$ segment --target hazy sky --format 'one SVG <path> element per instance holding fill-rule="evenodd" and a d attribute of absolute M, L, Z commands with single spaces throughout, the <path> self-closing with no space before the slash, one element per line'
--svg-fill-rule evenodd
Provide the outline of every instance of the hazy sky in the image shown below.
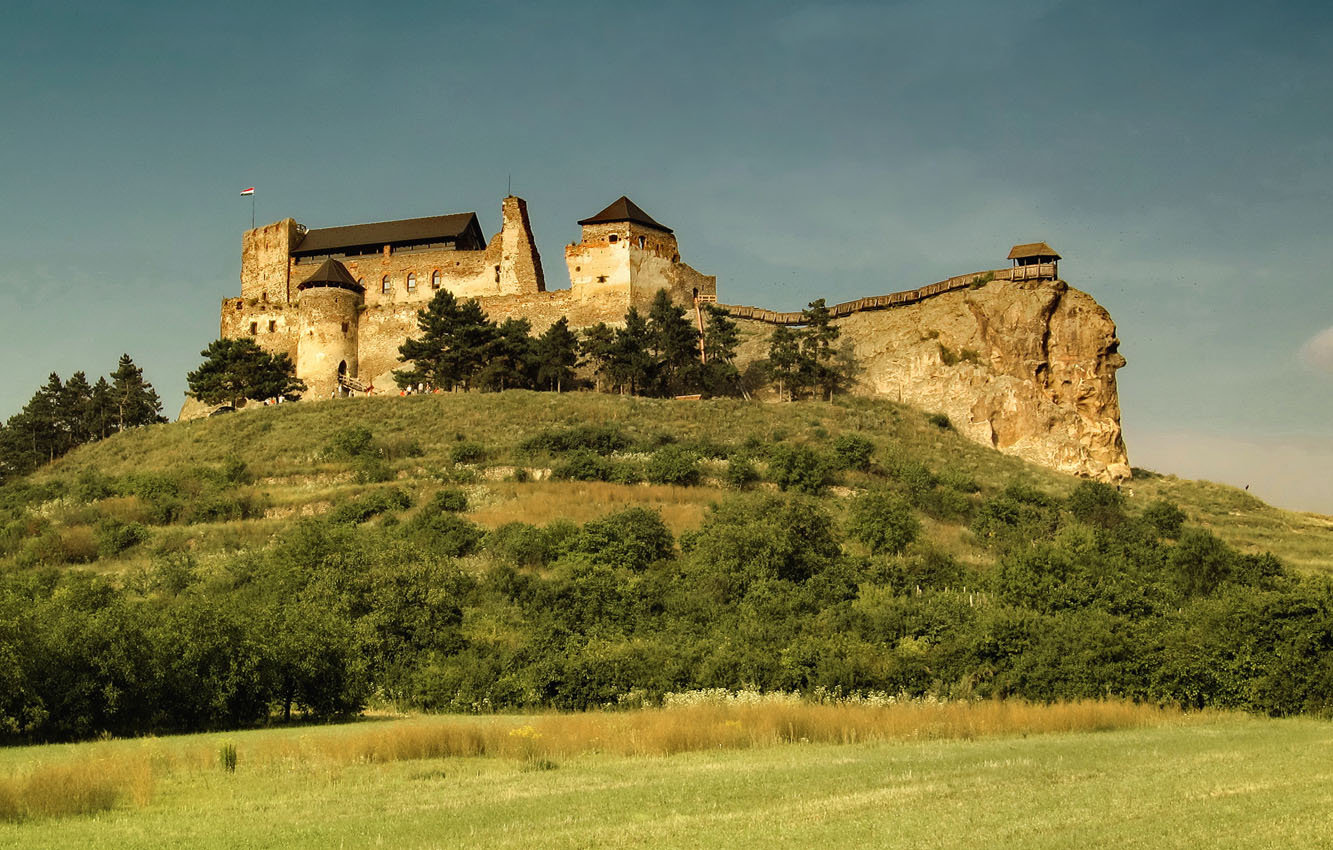
<path fill-rule="evenodd" d="M 290 216 L 312 227 L 475 210 L 493 234 L 508 178 L 528 204 L 551 288 L 568 285 L 561 248 L 578 237 L 576 223 L 624 193 L 677 232 L 685 261 L 718 278 L 722 300 L 792 310 L 819 295 L 835 301 L 907 288 L 1002 264 L 1011 243 L 1046 239 L 1063 254 L 1062 275 L 1109 308 L 1129 364 L 1119 373 L 1125 435 L 1133 465 L 1245 485 L 1276 504 L 1333 513 L 1333 240 L 1333 7 L 1326 3 L 1131 2 L 683 3 L 71 3 L 10 1 L 0 62 L 0 345 L 9 373 L 0 388 L 0 417 L 15 413 L 50 371 L 107 373 L 123 351 L 141 363 L 173 416 L 200 350 L 218 334 L 219 299 L 239 294 L 240 239 L 252 212 L 239 190 L 255 185 L 259 223 Z"/>

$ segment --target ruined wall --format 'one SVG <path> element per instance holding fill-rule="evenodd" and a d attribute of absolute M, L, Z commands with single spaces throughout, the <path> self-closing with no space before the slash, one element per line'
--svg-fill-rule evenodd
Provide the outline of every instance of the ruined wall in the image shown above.
<path fill-rule="evenodd" d="M 500 254 L 500 272 L 501 293 L 508 294 L 536 293 L 545 291 L 545 282 L 540 257 L 533 235 L 525 201 L 510 194 L 502 200 L 502 224 Z"/>
<path fill-rule="evenodd" d="M 630 297 L 632 280 L 629 250 L 630 227 L 627 222 L 587 225 L 582 227 L 582 242 L 566 245 L 565 258 L 571 284 L 571 293 L 574 300 L 584 302 L 607 298 L 620 299 L 628 303 Z"/>
<path fill-rule="evenodd" d="M 835 321 L 843 340 L 851 341 L 859 368 L 856 391 L 947 414 L 957 431 L 978 442 L 1060 471 L 1107 480 L 1128 478 L 1130 471 L 1120 426 L 1115 371 L 1124 365 L 1112 319 L 1091 297 L 1059 280 L 1018 283 L 994 281 L 978 288 L 952 291 L 904 307 L 855 313 Z M 745 362 L 765 358 L 772 325 L 741 319 L 746 335 L 739 358 Z"/>
<path fill-rule="evenodd" d="M 677 304 L 690 307 L 696 294 L 711 296 L 716 295 L 716 277 L 703 275 L 680 261 L 677 239 L 671 234 L 629 222 L 583 225 L 582 241 L 566 247 L 566 262 L 569 269 L 572 296 L 577 301 L 586 303 L 608 299 L 634 306 L 642 312 L 646 311 L 659 290 L 666 289 Z"/>
<path fill-rule="evenodd" d="M 286 303 L 290 301 L 294 291 L 288 272 L 291 247 L 305 234 L 303 228 L 292 219 L 288 218 L 272 224 L 250 230 L 243 234 L 241 276 L 241 293 L 243 298 L 256 299 L 266 298 L 270 302 Z"/>

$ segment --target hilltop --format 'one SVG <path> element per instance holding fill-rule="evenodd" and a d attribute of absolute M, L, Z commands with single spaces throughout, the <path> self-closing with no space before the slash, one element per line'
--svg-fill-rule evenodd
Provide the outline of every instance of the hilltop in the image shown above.
<path fill-rule="evenodd" d="M 1333 642 L 1329 519 L 1276 510 L 1236 490 L 1143 472 L 1123 488 L 1066 476 L 977 445 L 955 432 L 947 417 L 872 399 L 770 404 L 725 400 L 686 402 L 596 395 L 504 392 L 361 399 L 276 406 L 127 432 L 75 451 L 29 479 L 0 488 L 0 669 L 0 735 L 25 740 L 246 726 L 299 715 L 324 720 L 372 706 L 477 712 L 653 704 L 667 693 L 707 688 L 877 694 L 903 698 L 1064 700 L 1108 697 L 1287 714 L 1330 710 L 1324 659 Z"/>

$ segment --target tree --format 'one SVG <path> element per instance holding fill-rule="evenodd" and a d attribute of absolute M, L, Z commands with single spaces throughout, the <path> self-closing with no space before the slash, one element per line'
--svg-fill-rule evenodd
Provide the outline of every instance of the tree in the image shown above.
<path fill-rule="evenodd" d="M 800 336 L 800 356 L 799 369 L 803 384 L 819 391 L 821 396 L 830 400 L 839 382 L 839 372 L 835 363 L 838 353 L 833 344 L 839 336 L 841 330 L 832 324 L 832 315 L 822 298 L 811 302 L 803 312 L 804 329 Z"/>
<path fill-rule="evenodd" d="M 531 326 L 528 320 L 510 317 L 498 326 L 484 365 L 478 374 L 476 382 L 481 388 L 497 391 L 512 389 L 533 388 L 536 384 L 537 357 L 531 337 Z"/>
<path fill-rule="evenodd" d="M 100 377 L 97 382 L 93 385 L 85 418 L 86 426 L 93 439 L 104 439 L 116 430 L 117 414 L 111 386 L 105 377 Z"/>
<path fill-rule="evenodd" d="M 625 328 L 617 329 L 611 359 L 610 375 L 614 386 L 631 395 L 651 385 L 655 374 L 655 362 L 650 347 L 651 337 L 647 323 L 635 307 L 631 307 L 625 316 Z"/>
<path fill-rule="evenodd" d="M 785 326 L 780 326 L 775 329 L 770 338 L 769 353 L 768 359 L 772 375 L 778 384 L 779 399 L 787 398 L 789 392 L 794 396 L 800 373 L 800 337 L 797 332 Z"/>
<path fill-rule="evenodd" d="M 399 347 L 400 361 L 413 364 L 408 368 L 394 372 L 394 378 L 400 387 L 424 384 L 443 389 L 452 389 L 460 385 L 466 390 L 485 366 L 488 352 L 498 333 L 496 326 L 487 319 L 477 300 L 471 299 L 460 304 L 450 291 L 441 289 L 418 315 L 419 338 L 409 338 Z"/>
<path fill-rule="evenodd" d="M 603 379 L 611 383 L 610 375 L 615 355 L 616 331 L 604 322 L 600 322 L 596 325 L 582 330 L 583 338 L 579 344 L 581 353 L 592 366 L 597 391 L 601 392 Z"/>
<path fill-rule="evenodd" d="M 152 385 L 144 380 L 142 369 L 136 366 L 128 354 L 122 354 L 115 372 L 111 373 L 111 398 L 116 408 L 118 430 L 163 422 L 160 399 Z M 278 394 L 250 396 L 257 398 L 266 398 Z"/>
<path fill-rule="evenodd" d="M 566 317 L 562 317 L 537 339 L 534 346 L 537 362 L 536 376 L 539 386 L 560 392 L 564 386 L 573 384 L 575 377 L 574 369 L 579 363 L 579 338 L 571 331 Z"/>
<path fill-rule="evenodd" d="M 704 308 L 706 321 L 704 339 L 705 360 L 702 371 L 701 382 L 703 390 L 710 395 L 736 395 L 740 385 L 740 374 L 733 362 L 739 342 L 739 329 L 737 323 L 731 319 L 727 312 L 713 304 L 707 304 Z"/>
<path fill-rule="evenodd" d="M 651 306 L 647 322 L 650 348 L 656 362 L 657 391 L 666 396 L 678 395 L 693 387 L 697 379 L 699 368 L 699 331 L 687 320 L 685 309 L 673 303 L 666 289 L 659 289 Z"/>
<path fill-rule="evenodd" d="M 286 354 L 270 354 L 264 351 L 251 339 L 224 339 L 215 340 L 200 354 L 206 359 L 199 367 L 187 375 L 187 384 L 191 396 L 207 404 L 229 403 L 237 407 L 247 398 L 283 398 L 294 401 L 306 388 L 304 382 L 295 377 L 294 365 Z"/>
<path fill-rule="evenodd" d="M 849 531 L 854 538 L 865 544 L 872 554 L 898 554 L 918 536 L 921 528 L 920 523 L 912 513 L 911 506 L 907 499 L 897 494 L 881 491 L 872 491 L 857 498 L 851 505 L 849 521 Z"/>

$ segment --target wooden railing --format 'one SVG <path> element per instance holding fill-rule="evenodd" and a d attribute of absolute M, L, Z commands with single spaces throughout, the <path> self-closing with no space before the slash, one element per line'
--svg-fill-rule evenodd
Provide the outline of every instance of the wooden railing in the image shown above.
<path fill-rule="evenodd" d="M 1055 264 L 1043 264 L 978 272 L 957 276 L 916 289 L 863 298 L 830 306 L 830 312 L 836 319 L 858 312 L 909 305 L 938 295 L 991 281 L 1018 281 L 1054 279 L 1056 274 Z M 805 321 L 803 312 L 776 312 L 757 307 L 719 304 L 730 316 L 779 325 L 802 325 Z"/>

